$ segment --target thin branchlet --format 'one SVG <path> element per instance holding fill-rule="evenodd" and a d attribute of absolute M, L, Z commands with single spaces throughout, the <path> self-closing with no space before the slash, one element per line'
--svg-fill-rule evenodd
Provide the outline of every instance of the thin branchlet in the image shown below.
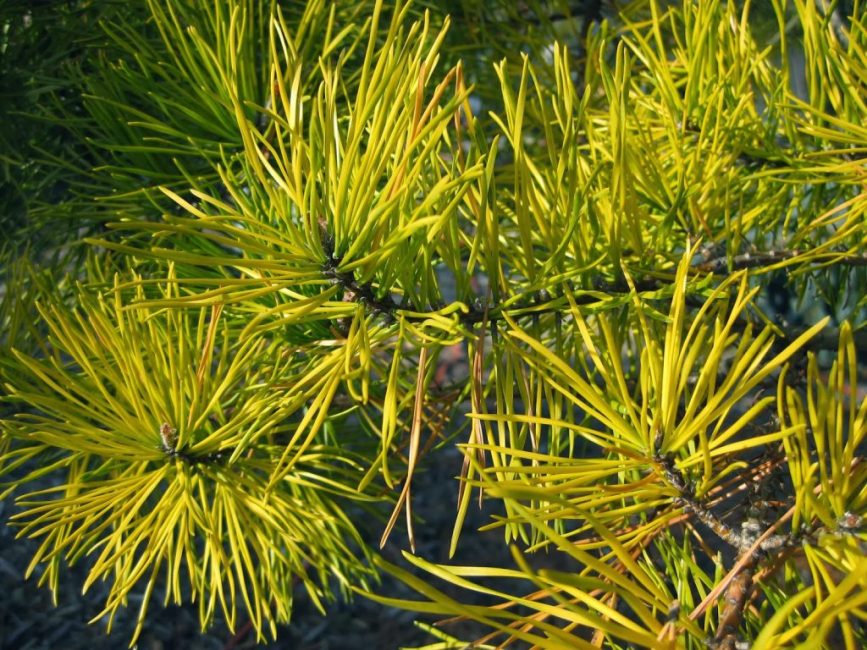
<path fill-rule="evenodd" d="M 442 307 L 414 305 L 405 296 L 399 304 L 387 291 L 383 296 L 372 282 L 360 283 L 353 273 L 340 270 L 341 257 L 335 253 L 333 238 L 326 228 L 324 222 L 320 222 L 320 238 L 325 257 L 322 267 L 323 276 L 344 291 L 344 301 L 361 304 L 370 312 L 391 322 L 396 322 L 399 312 L 412 312 L 416 314 L 435 313 Z M 490 323 L 504 320 L 507 314 L 512 318 L 531 317 L 534 321 L 545 315 L 553 315 L 558 319 L 571 310 L 570 304 L 555 286 L 537 291 L 523 300 L 499 304 L 484 303 L 480 300 L 468 302 L 452 316 L 461 326 L 470 329 L 484 321 Z M 716 247 L 707 249 L 691 266 L 692 272 L 700 274 L 710 273 L 723 276 L 744 269 L 762 269 L 802 255 L 804 251 L 783 249 L 744 253 L 731 258 L 725 255 L 712 255 L 718 252 Z M 567 281 L 562 287 L 572 292 L 572 302 L 578 306 L 597 304 L 604 300 L 599 294 L 610 296 L 661 291 L 671 284 L 673 278 L 648 277 L 634 279 L 630 284 L 624 276 L 610 281 L 599 278 L 592 281 L 592 293 Z M 833 260 L 843 265 L 862 266 L 867 265 L 867 254 L 841 254 Z M 835 336 L 815 337 L 810 343 L 812 348 L 835 349 L 838 341 Z M 700 308 L 704 301 L 695 294 L 687 297 L 688 306 Z M 794 331 L 787 334 L 786 339 L 795 339 L 802 332 Z M 348 332 L 348 323 L 343 322 L 340 329 Z"/>

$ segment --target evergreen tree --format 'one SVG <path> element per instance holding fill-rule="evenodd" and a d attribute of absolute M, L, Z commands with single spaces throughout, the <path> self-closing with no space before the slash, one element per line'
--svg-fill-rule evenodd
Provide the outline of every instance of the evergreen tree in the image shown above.
<path fill-rule="evenodd" d="M 66 565 L 88 562 L 86 588 L 101 579 L 112 585 L 103 613 L 111 616 L 140 594 L 139 635 L 153 592 L 198 605 L 202 626 L 247 617 L 261 640 L 290 620 L 293 595 L 301 586 L 320 607 L 339 590 L 415 611 L 474 619 L 491 629 L 483 638 L 459 640 L 438 629 L 438 647 L 633 648 L 866 647 L 867 398 L 863 395 L 867 300 L 867 14 L 860 2 L 611 1 L 355 2 L 238 0 L 103 2 L 9 3 L 0 8 L 4 108 L 0 330 L 0 473 L 19 507 L 7 522 L 40 542 L 31 566 L 55 592 Z M 501 528 L 513 567 L 439 565 L 415 553 L 412 479 L 429 457 L 457 444 L 462 453 L 451 553 L 474 531 L 463 525 L 476 498 L 497 504 L 489 528 Z M 404 534 L 410 570 L 386 562 L 361 536 L 358 517 L 379 515 L 383 542 Z M 379 573 L 388 572 L 419 592 L 419 600 L 399 600 L 375 587 Z M 487 606 L 440 591 L 438 581 L 494 598 Z M 458 350 L 469 370 L 444 382 L 443 364 Z"/>

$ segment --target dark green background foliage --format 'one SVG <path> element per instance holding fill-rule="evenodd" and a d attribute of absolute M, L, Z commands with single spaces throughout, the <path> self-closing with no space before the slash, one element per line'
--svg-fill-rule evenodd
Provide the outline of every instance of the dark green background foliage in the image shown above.
<path fill-rule="evenodd" d="M 37 544 L 29 570 L 56 593 L 67 568 L 85 566 L 84 589 L 105 580 L 104 622 L 134 603 L 138 616 L 131 644 L 146 628 L 152 599 L 195 605 L 203 629 L 218 621 L 262 640 L 284 634 L 298 593 L 318 607 L 356 592 L 388 606 L 477 622 L 475 638 L 443 623 L 433 647 L 619 648 L 864 647 L 867 487 L 864 357 L 867 316 L 867 14 L 859 2 L 592 1 L 578 2 L 268 2 L 261 0 L 106 2 L 4 3 L 0 9 L 2 298 L 0 302 L 0 464 L 4 496 L 16 499 L 8 524 Z M 436 457 L 457 451 L 450 557 L 477 534 L 466 515 L 480 498 L 511 554 L 506 568 L 477 556 L 461 567 L 416 553 L 420 473 Z M 380 538 L 406 547 L 402 566 L 386 562 L 369 535 L 371 520 Z M 376 585 L 384 573 L 405 584 L 400 594 Z"/>

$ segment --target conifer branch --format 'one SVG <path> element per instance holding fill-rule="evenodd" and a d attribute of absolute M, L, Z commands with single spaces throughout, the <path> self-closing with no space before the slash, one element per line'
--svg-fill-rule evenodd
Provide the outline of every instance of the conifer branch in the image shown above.
<path fill-rule="evenodd" d="M 400 304 L 389 294 L 380 296 L 374 283 L 359 283 L 352 272 L 339 272 L 340 258 L 334 254 L 332 237 L 321 226 L 322 242 L 327 257 L 322 267 L 324 277 L 343 288 L 344 300 L 361 303 L 374 315 L 381 315 L 393 323 L 401 310 L 417 313 L 434 313 L 442 307 L 412 305 L 405 297 Z M 465 304 L 465 309 L 455 314 L 460 325 L 470 329 L 486 320 L 493 323 L 504 320 L 506 312 L 512 317 L 562 315 L 570 310 L 565 300 L 548 290 L 542 289 L 527 299 L 509 304 L 483 304 L 478 300 Z M 726 275 L 739 270 L 763 268 L 802 255 L 804 251 L 778 249 L 769 251 L 745 253 L 731 259 L 723 255 L 692 264 L 691 269 L 698 272 Z M 672 283 L 673 279 L 647 277 L 634 280 L 631 288 L 625 279 L 610 281 L 598 279 L 593 281 L 593 291 L 609 295 L 625 295 L 634 290 L 640 293 L 659 291 Z M 839 331 L 832 329 L 821 333 L 807 343 L 810 349 L 836 349 Z M 853 266 L 867 266 L 867 254 L 839 254 L 833 262 Z M 600 297 L 591 294 L 579 293 L 572 298 L 577 306 L 596 304 L 600 303 Z M 686 304 L 699 308 L 704 301 L 689 294 Z M 859 345 L 867 344 L 867 331 L 855 332 Z M 803 329 L 786 332 L 786 338 L 792 340 L 802 333 Z M 737 320 L 744 327 L 748 326 L 742 315 Z M 569 287 L 573 291 L 579 291 L 579 287 Z"/>
<path fill-rule="evenodd" d="M 782 249 L 754 252 L 748 252 L 735 256 L 730 259 L 726 256 L 720 256 L 698 264 L 694 268 L 699 271 L 704 272 L 719 273 L 749 269 L 761 268 L 774 265 L 786 260 L 792 259 L 804 255 L 806 251 L 795 249 L 788 250 Z M 827 254 L 834 264 L 857 267 L 867 266 L 867 254 L 856 254 L 842 252 Z M 826 254 L 822 254 L 823 259 Z"/>
<path fill-rule="evenodd" d="M 695 491 L 693 486 L 680 470 L 676 466 L 672 458 L 665 455 L 656 455 L 653 460 L 662 468 L 662 475 L 669 486 L 675 489 L 678 493 L 674 500 L 675 505 L 683 508 L 685 512 L 694 514 L 701 522 L 709 528 L 721 539 L 733 547 L 739 549 L 742 545 L 741 536 L 731 528 L 695 497 Z"/>
<path fill-rule="evenodd" d="M 776 20 L 736 2 L 650 4 L 599 0 L 459 4 L 467 20 L 452 20 L 430 2 L 307 2 L 289 12 L 233 0 L 215 12 L 182 3 L 93 9 L 94 47 L 63 47 L 82 27 L 76 0 L 64 12 L 30 12 L 28 21 L 57 20 L 57 56 L 43 57 L 42 36 L 8 12 L 0 47 L 11 66 L 47 80 L 34 114 L 0 133 L 9 155 L 14 245 L 0 247 L 0 472 L 14 472 L 22 536 L 42 538 L 30 567 L 44 566 L 43 582 L 58 584 L 60 558 L 93 558 L 85 585 L 114 578 L 103 614 L 109 617 L 143 587 L 136 643 L 151 596 L 199 601 L 202 628 L 245 609 L 250 621 L 227 645 L 254 631 L 258 641 L 290 618 L 296 583 L 318 604 L 341 590 L 367 591 L 375 529 L 356 527 L 356 513 L 412 477 L 429 449 L 432 457 L 470 426 L 450 551 L 455 553 L 476 486 L 507 514 L 490 523 L 527 552 L 558 547 L 569 568 L 541 572 L 515 552 L 516 569 L 465 565 L 458 571 L 407 555 L 428 581 L 374 561 L 424 595 L 424 602 L 386 598 L 388 605 L 469 617 L 496 630 L 504 645 L 646 647 L 683 643 L 722 649 L 833 644 L 842 632 L 851 646 L 867 646 L 863 597 L 865 511 L 863 355 L 867 340 L 861 296 L 865 268 L 864 101 L 866 42 L 843 34 L 844 20 L 821 2 L 775 3 Z M 491 607 L 460 602 L 430 585 L 435 576 L 461 587 L 522 575 L 537 586 L 527 598 L 506 589 Z M 32 255 L 53 269 L 44 281 L 17 271 L 19 251 L 54 251 L 58 245 L 76 253 Z M 52 235 L 71 214 L 70 237 L 85 236 L 90 249 Z M 867 34 L 867 12 L 852 9 L 851 34 Z M 75 60 L 62 81 L 42 61 Z M 776 581 L 778 571 L 798 594 L 789 606 Z M 810 301 L 823 301 L 829 316 L 814 322 Z M 481 296 L 471 281 L 481 275 L 496 289 Z M 43 118 L 64 133 L 60 141 L 35 123 Z M 694 605 L 696 584 L 708 595 L 691 613 L 678 603 Z M 706 572 L 723 557 L 725 577 Z M 36 57 L 14 55 L 29 40 Z"/>

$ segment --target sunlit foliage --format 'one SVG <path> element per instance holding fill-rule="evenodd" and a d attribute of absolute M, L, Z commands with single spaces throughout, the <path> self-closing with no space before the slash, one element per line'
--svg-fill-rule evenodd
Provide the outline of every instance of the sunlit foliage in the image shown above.
<path fill-rule="evenodd" d="M 14 102 L 27 136 L 17 140 L 4 128 L 3 222 L 11 235 L 2 252 L 0 470 L 19 507 L 8 523 L 41 542 L 31 565 L 55 591 L 66 564 L 89 561 L 88 582 L 110 580 L 109 615 L 143 592 L 137 635 L 155 589 L 169 602 L 195 601 L 205 627 L 219 614 L 233 628 L 242 610 L 260 638 L 287 622 L 298 583 L 320 604 L 339 586 L 405 609 L 476 620 L 492 630 L 480 639 L 460 641 L 435 628 L 436 648 L 525 644 L 538 648 L 865 647 L 867 604 L 864 354 L 867 317 L 867 14 L 859 3 L 694 1 L 566 2 L 161 2 L 135 6 L 84 3 L 40 18 L 14 2 L 0 12 L 2 58 L 33 66 Z M 456 443 L 462 451 L 451 552 L 473 531 L 463 524 L 477 497 L 496 504 L 490 524 L 512 547 L 512 567 L 438 565 L 415 554 L 412 477 L 429 455 Z M 383 544 L 404 534 L 414 573 L 384 561 L 365 543 L 353 516 L 378 511 Z M 421 600 L 396 599 L 371 587 L 377 569 L 388 571 L 420 593 Z M 449 384 L 439 380 L 445 351 L 459 349 L 469 370 Z M 32 55 L 44 33 L 56 35 L 63 62 Z M 488 597 L 463 601 L 436 588 L 437 579 Z"/>

